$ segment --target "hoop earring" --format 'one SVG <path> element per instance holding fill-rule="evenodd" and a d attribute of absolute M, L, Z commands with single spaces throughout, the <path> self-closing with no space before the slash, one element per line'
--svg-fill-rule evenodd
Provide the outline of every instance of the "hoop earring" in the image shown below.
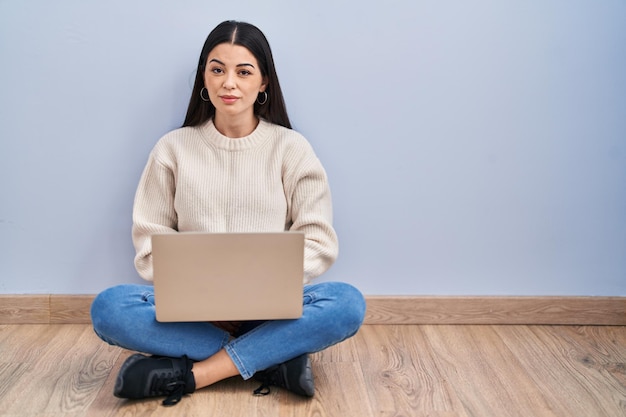
<path fill-rule="evenodd" d="M 200 91 L 200 96 L 203 101 L 208 102 L 210 101 L 209 94 L 208 96 L 208 91 L 205 86 Z M 203 92 L 206 92 L 206 96 L 207 96 L 205 99 Z"/>
<path fill-rule="evenodd" d="M 256 100 L 259 105 L 264 105 L 268 100 L 268 95 L 267 91 L 264 91 L 258 95 L 257 100 Z M 259 99 L 259 98 L 261 94 L 264 94 L 264 100 L 261 102 Z"/>

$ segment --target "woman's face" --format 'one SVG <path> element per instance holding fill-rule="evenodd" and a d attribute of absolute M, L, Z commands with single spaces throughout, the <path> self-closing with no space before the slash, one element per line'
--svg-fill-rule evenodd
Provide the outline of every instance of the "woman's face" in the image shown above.
<path fill-rule="evenodd" d="M 248 49 L 242 46 L 226 43 L 218 44 L 208 55 L 204 76 L 204 82 L 208 92 L 210 100 L 216 110 L 216 118 L 223 122 L 240 122 L 254 119 L 254 105 L 259 93 L 265 91 L 267 83 L 261 72 L 255 57 Z"/>

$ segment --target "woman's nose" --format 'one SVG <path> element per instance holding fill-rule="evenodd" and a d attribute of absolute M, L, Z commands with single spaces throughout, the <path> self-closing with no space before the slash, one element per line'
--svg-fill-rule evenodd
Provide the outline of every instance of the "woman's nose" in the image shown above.
<path fill-rule="evenodd" d="M 229 89 L 233 89 L 236 87 L 236 83 L 234 78 L 234 74 L 226 74 L 226 76 L 224 82 L 224 88 Z"/>

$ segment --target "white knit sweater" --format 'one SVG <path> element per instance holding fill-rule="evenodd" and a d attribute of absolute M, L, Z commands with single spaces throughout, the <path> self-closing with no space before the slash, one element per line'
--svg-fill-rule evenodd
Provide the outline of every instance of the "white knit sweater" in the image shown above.
<path fill-rule="evenodd" d="M 152 278 L 151 234 L 176 231 L 247 232 L 297 230 L 305 232 L 304 283 L 308 282 L 326 271 L 336 259 L 338 248 L 336 235 L 332 225 L 332 213 L 331 196 L 325 171 L 310 145 L 303 136 L 292 130 L 261 120 L 256 129 L 247 137 L 235 139 L 228 138 L 219 133 L 211 120 L 199 127 L 186 127 L 172 131 L 159 140 L 152 151 L 138 186 L 134 203 L 132 236 L 136 251 L 135 266 L 141 276 L 150 282 Z"/>

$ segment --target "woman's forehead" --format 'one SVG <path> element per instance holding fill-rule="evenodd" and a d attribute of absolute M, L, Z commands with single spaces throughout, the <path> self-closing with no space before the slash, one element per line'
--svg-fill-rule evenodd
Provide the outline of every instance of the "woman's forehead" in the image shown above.
<path fill-rule="evenodd" d="M 231 65 L 236 66 L 242 64 L 250 64 L 257 68 L 258 64 L 256 58 L 246 47 L 240 45 L 229 43 L 223 43 L 214 47 L 209 53 L 207 57 L 207 62 L 216 61 L 224 65 Z"/>

